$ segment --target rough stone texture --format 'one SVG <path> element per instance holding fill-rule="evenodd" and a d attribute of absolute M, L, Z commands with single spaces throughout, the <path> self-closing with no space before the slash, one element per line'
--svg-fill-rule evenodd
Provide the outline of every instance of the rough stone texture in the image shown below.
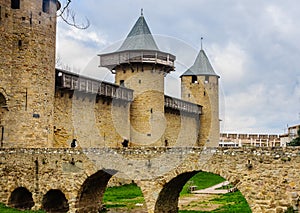
<path fill-rule="evenodd" d="M 165 112 L 165 116 L 167 123 L 166 131 L 165 132 L 164 136 L 165 142 L 169 146 L 173 147 L 174 146 L 178 147 L 195 146 L 199 145 L 198 142 L 199 131 L 200 127 L 199 115 L 190 114 L 190 115 L 183 113 L 178 114 Z"/>
<path fill-rule="evenodd" d="M 218 146 L 220 136 L 219 117 L 219 102 L 218 76 L 197 76 L 197 82 L 192 84 L 192 76 L 181 76 L 181 95 L 183 100 L 186 100 L 203 106 L 203 113 L 200 117 L 201 128 L 200 129 L 200 139 L 199 144 L 204 145 L 208 147 L 214 147 Z"/>
<path fill-rule="evenodd" d="M 96 95 L 92 95 L 75 91 L 71 98 L 69 95 L 57 90 L 55 98 L 54 124 L 55 128 L 54 136 L 55 142 L 54 147 L 69 147 L 72 139 L 77 139 L 77 142 L 80 147 L 120 147 L 124 139 L 128 139 L 130 135 L 129 107 L 129 103 L 116 100 L 106 99 L 102 99 L 96 100 Z"/>
<path fill-rule="evenodd" d="M 131 105 L 130 114 L 131 132 L 131 136 L 130 140 L 133 145 L 155 146 L 163 144 L 163 135 L 166 128 L 166 121 L 164 115 L 164 73 L 159 65 L 153 66 L 155 65 L 139 64 L 131 64 L 133 65 L 124 66 L 116 68 L 116 74 L 115 81 L 118 85 L 122 81 L 124 81 L 124 86 L 134 90 L 134 99 Z"/>
<path fill-rule="evenodd" d="M 52 189 L 58 190 L 64 194 L 69 206 L 69 212 L 96 212 L 102 205 L 100 201 L 104 191 L 111 176 L 116 176 L 120 173 L 137 183 L 143 192 L 149 213 L 158 212 L 177 212 L 177 202 L 180 189 L 192 175 L 199 171 L 206 171 L 221 175 L 237 187 L 247 200 L 253 212 L 283 212 L 289 207 L 298 208 L 298 202 L 300 190 L 299 180 L 300 149 L 266 149 L 212 149 L 190 148 L 152 148 L 111 149 L 106 148 L 79 150 L 75 149 L 0 149 L 0 188 L 0 202 L 8 204 L 12 192 L 22 186 L 32 193 L 34 204 L 34 209 L 38 209 L 47 204 L 42 205 L 43 197 L 45 202 L 45 195 Z M 99 197 L 100 202 L 93 202 Z M 173 166 L 171 162 L 176 162 Z"/>
<path fill-rule="evenodd" d="M 1 0 L 0 3 L 1 8 L 0 27 L 0 41 L 1 45 L 0 54 L 0 92 L 5 96 L 7 105 L 9 110 L 5 112 L 5 116 L 1 116 L 1 125 L 6 126 L 5 130 L 4 145 L 12 147 L 46 147 L 51 146 L 53 135 L 53 117 L 54 79 L 56 19 L 56 2 L 50 1 L 49 13 L 42 12 L 42 0 L 21 1 L 20 9 L 11 9 L 11 1 Z"/>

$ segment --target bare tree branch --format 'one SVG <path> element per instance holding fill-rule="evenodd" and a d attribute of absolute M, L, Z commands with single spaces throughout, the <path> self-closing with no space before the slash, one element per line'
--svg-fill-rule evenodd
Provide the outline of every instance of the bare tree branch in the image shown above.
<path fill-rule="evenodd" d="M 63 7 L 61 7 L 57 16 L 61 18 L 63 21 L 69 25 L 74 27 L 78 29 L 86 29 L 90 26 L 90 22 L 86 17 L 86 23 L 80 24 L 77 23 L 76 17 L 76 13 L 70 8 L 71 2 L 71 0 L 66 0 L 66 2 Z"/>

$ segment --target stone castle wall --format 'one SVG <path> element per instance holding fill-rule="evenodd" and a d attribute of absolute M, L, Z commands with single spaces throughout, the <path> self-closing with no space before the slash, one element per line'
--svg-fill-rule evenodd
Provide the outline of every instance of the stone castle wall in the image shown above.
<path fill-rule="evenodd" d="M 49 6 L 47 10 L 43 10 L 43 0 L 24 1 L 20 1 L 18 5 L 13 5 L 17 8 L 11 8 L 11 1 L 1 0 L 0 5 L 1 14 L 0 21 L 0 41 L 1 45 L 0 54 L 0 92 L 5 96 L 7 107 L 5 113 L 1 115 L 0 122 L 5 128 L 3 145 L 14 147 L 47 147 L 52 143 L 53 133 L 53 117 L 54 83 L 56 27 L 56 14 L 57 6 L 55 1 L 49 1 Z"/>
<path fill-rule="evenodd" d="M 122 147 L 122 143 L 125 139 L 129 139 L 130 134 L 129 107 L 129 103 L 116 100 L 106 99 L 102 99 L 96 100 L 96 95 L 88 94 L 75 91 L 72 97 L 57 90 L 55 98 L 54 124 L 55 128 L 54 137 L 55 138 L 54 147 L 69 147 L 73 139 L 76 139 L 79 146 L 83 148 L 90 147 Z"/>
<path fill-rule="evenodd" d="M 200 117 L 201 128 L 200 129 L 200 140 L 199 144 L 204 145 L 210 147 L 217 147 L 219 142 L 220 135 L 219 122 L 219 113 L 218 76 L 197 76 L 197 81 L 193 82 L 192 76 L 181 76 L 181 82 L 182 99 L 194 103 L 196 103 L 203 106 L 203 113 Z"/>
<path fill-rule="evenodd" d="M 143 140 L 138 144 L 132 143 L 131 138 L 132 138 L 130 128 L 132 128 L 130 118 L 130 103 L 124 101 L 112 99 L 97 98 L 96 95 L 73 91 L 70 94 L 60 90 L 56 90 L 54 110 L 54 140 L 53 147 L 69 147 L 73 139 L 76 139 L 79 146 L 83 148 L 94 147 L 122 147 L 123 140 L 129 140 L 129 146 L 134 147 L 134 146 L 149 145 Z M 160 142 L 155 143 L 156 146 L 193 146 L 198 145 L 199 125 L 199 115 L 190 114 L 178 111 L 173 111 L 169 110 L 164 113 L 163 118 L 166 124 L 163 130 Z"/>
<path fill-rule="evenodd" d="M 184 147 L 199 146 L 199 134 L 200 124 L 199 115 L 190 115 L 183 113 L 175 114 L 177 113 L 168 112 L 168 110 L 165 114 L 166 121 L 167 125 L 166 130 L 164 134 L 164 140 L 165 138 L 164 144 L 167 143 L 167 145 L 173 147 L 173 146 L 178 147 Z"/>

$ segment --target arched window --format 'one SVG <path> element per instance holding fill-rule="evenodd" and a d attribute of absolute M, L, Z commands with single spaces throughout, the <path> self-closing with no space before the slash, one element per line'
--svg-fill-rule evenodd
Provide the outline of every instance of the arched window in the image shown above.
<path fill-rule="evenodd" d="M 24 187 L 20 187 L 16 189 L 11 193 L 11 195 L 9 199 L 9 206 L 19 209 L 25 210 L 29 210 L 34 206 L 34 202 L 32 197 L 32 193 L 25 188 Z"/>
<path fill-rule="evenodd" d="M 11 0 L 11 8 L 14 9 L 20 9 L 20 0 Z"/>

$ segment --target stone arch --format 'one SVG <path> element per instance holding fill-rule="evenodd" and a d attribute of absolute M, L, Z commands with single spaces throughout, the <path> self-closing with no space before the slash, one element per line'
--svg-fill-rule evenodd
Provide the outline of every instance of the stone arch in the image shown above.
<path fill-rule="evenodd" d="M 111 170 L 99 170 L 99 171 L 92 175 L 87 178 L 81 187 L 79 191 L 75 207 L 77 210 L 77 212 L 99 212 L 103 207 L 102 201 L 108 182 L 110 179 L 117 171 Z"/>
<path fill-rule="evenodd" d="M 242 194 L 248 203 L 249 205 L 249 201 L 247 197 L 243 192 L 243 187 L 240 186 L 241 182 L 239 182 L 238 178 L 225 173 L 216 169 L 215 170 L 213 165 L 209 165 L 209 169 L 198 168 L 194 170 L 184 170 L 180 172 L 177 173 L 178 175 L 174 177 L 170 176 L 166 178 L 166 182 L 163 186 L 159 194 L 155 204 L 154 211 L 155 213 L 159 213 L 178 212 L 178 202 L 180 193 L 182 190 L 184 185 L 195 175 L 200 172 L 207 172 L 219 175 L 227 180 L 235 186 Z"/>
<path fill-rule="evenodd" d="M 48 212 L 51 212 L 64 213 L 69 211 L 69 205 L 64 193 L 60 190 L 56 189 L 51 189 L 43 196 L 42 205 L 42 209 Z"/>
<path fill-rule="evenodd" d="M 162 190 L 160 192 L 157 200 L 155 206 L 155 213 L 157 213 L 178 212 L 178 202 L 179 194 L 181 191 L 186 182 L 192 177 L 200 171 L 190 171 L 192 172 L 187 172 L 180 174 L 174 178 L 164 185 Z"/>
<path fill-rule="evenodd" d="M 32 196 L 32 194 L 27 188 L 23 187 L 17 187 L 11 194 L 8 203 L 8 205 L 14 208 L 25 210 L 29 210 L 34 206 L 34 202 Z"/>

